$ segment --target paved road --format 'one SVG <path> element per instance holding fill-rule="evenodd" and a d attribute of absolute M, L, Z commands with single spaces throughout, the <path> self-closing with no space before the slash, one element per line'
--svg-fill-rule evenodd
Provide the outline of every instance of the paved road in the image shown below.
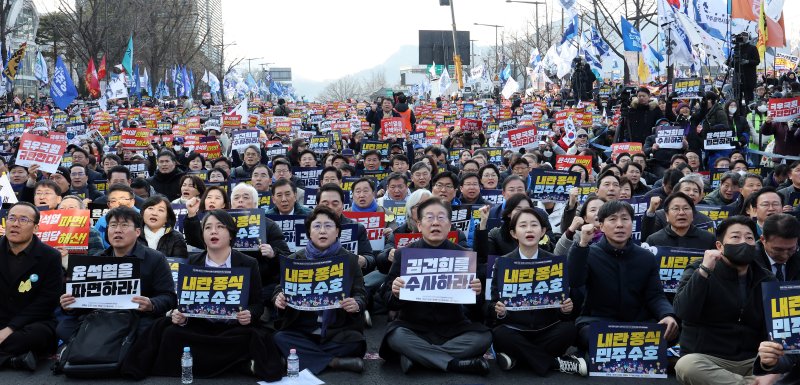
<path fill-rule="evenodd" d="M 535 376 L 531 371 L 521 368 L 508 372 L 503 372 L 492 362 L 492 372 L 486 377 L 445 373 L 415 368 L 407 375 L 403 374 L 396 363 L 387 364 L 379 359 L 366 361 L 366 371 L 361 375 L 343 372 L 323 372 L 319 377 L 328 384 L 391 384 L 412 383 L 416 385 L 436 385 L 443 384 L 462 385 L 526 383 L 546 385 L 596 384 L 649 385 L 672 385 L 678 383 L 673 376 L 665 380 L 653 380 L 602 378 L 594 377 L 586 378 L 554 372 L 550 376 L 543 378 Z M 41 362 L 39 369 L 33 373 L 10 371 L 6 370 L 0 373 L 0 384 L 40 385 L 69 384 L 167 384 L 171 385 L 180 384 L 180 380 L 176 378 L 155 377 L 139 382 L 117 379 L 79 380 L 69 379 L 64 376 L 53 376 L 49 369 L 52 362 Z M 367 331 L 368 352 L 377 352 L 383 334 L 386 316 L 374 316 L 375 326 Z M 196 384 L 254 384 L 256 380 L 250 377 L 234 374 L 221 378 L 195 381 Z"/>

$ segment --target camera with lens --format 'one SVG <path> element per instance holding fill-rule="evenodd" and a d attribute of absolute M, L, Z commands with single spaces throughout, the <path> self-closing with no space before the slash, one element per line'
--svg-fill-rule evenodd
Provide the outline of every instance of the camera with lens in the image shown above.
<path fill-rule="evenodd" d="M 732 44 L 735 45 L 743 45 L 748 43 L 749 41 L 749 37 L 747 33 L 740 33 L 742 34 L 734 35 L 732 39 Z"/>

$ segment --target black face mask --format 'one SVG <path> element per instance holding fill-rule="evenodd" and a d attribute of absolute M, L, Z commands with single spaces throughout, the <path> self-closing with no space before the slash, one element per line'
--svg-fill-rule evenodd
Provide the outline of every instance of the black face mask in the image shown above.
<path fill-rule="evenodd" d="M 755 259 L 756 253 L 756 246 L 745 243 L 738 244 L 725 244 L 722 253 L 732 264 L 739 266 L 745 266 L 750 264 Z"/>

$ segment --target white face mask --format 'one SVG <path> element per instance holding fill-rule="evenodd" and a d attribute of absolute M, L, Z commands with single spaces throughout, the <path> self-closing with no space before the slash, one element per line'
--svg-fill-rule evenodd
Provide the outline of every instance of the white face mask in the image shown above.
<path fill-rule="evenodd" d="M 767 112 L 768 108 L 767 106 L 762 104 L 757 107 L 758 111 L 762 113 Z"/>
<path fill-rule="evenodd" d="M 545 157 L 549 158 L 553 155 L 552 151 L 544 151 L 543 154 Z"/>
<path fill-rule="evenodd" d="M 729 113 L 732 114 L 736 113 L 737 109 L 736 107 L 730 107 L 729 109 Z"/>

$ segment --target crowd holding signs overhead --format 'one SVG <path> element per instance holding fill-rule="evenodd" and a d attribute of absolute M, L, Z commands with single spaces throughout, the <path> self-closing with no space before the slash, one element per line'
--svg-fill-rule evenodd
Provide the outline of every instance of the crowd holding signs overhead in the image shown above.
<path fill-rule="evenodd" d="M 0 116 L 5 132 L 0 157 L 2 209 L 0 234 L 0 365 L 33 371 L 39 358 L 57 352 L 56 372 L 72 376 L 179 376 L 181 349 L 191 345 L 196 377 L 215 377 L 231 371 L 246 371 L 262 380 L 277 381 L 284 375 L 289 352 L 296 349 L 302 369 L 364 372 L 365 327 L 372 327 L 372 315 L 387 314 L 389 321 L 380 344 L 379 357 L 409 373 L 423 369 L 485 375 L 490 372 L 489 351 L 501 370 L 527 370 L 544 377 L 553 370 L 583 376 L 665 378 L 672 369 L 683 384 L 774 383 L 782 373 L 799 376 L 800 329 L 796 328 L 800 272 L 800 88 L 791 58 L 784 55 L 773 73 L 740 89 L 742 98 L 711 79 L 687 75 L 631 85 L 579 75 L 573 81 L 586 82 L 519 95 L 507 83 L 502 96 L 437 98 L 399 93 L 372 101 L 344 100 L 320 103 L 262 97 L 261 89 L 227 102 L 216 101 L 219 81 L 199 98 L 171 100 L 159 85 L 156 97 L 112 98 L 125 89 L 125 71 L 115 81 L 110 99 L 80 99 L 60 58 L 49 99 L 21 101 Z"/>

